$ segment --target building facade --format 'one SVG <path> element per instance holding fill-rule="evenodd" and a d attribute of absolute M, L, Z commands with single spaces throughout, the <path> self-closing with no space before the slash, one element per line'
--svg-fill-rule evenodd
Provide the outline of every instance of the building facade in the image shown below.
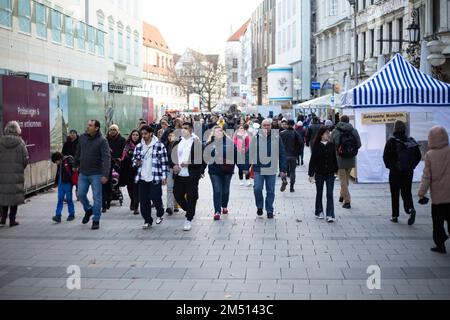
<path fill-rule="evenodd" d="M 259 105 L 268 104 L 268 83 L 267 68 L 275 63 L 276 45 L 275 47 L 276 31 L 276 0 L 264 0 L 253 13 L 251 18 L 252 40 L 252 94 L 256 99 L 256 103 Z"/>
<path fill-rule="evenodd" d="M 95 26 L 106 33 L 105 46 L 105 56 L 107 57 L 108 71 L 108 83 L 109 91 L 115 92 L 132 94 L 135 89 L 142 87 L 142 72 L 143 30 L 142 5 L 142 0 L 85 0 L 86 22 Z"/>
<path fill-rule="evenodd" d="M 106 33 L 102 30 L 85 23 L 83 5 L 79 0 L 34 1 L 30 0 L 8 0 L 0 2 L 0 74 L 18 75 L 42 82 L 59 84 L 93 90 L 106 91 L 108 82 L 107 61 L 105 47 Z"/>
<path fill-rule="evenodd" d="M 171 76 L 174 66 L 174 58 L 172 53 L 164 38 L 158 29 L 154 26 L 144 22 L 143 29 L 143 80 L 142 95 L 153 98 L 155 107 L 161 115 L 167 111 L 175 110 L 182 111 L 187 108 L 186 100 L 178 86 L 176 86 Z"/>
<path fill-rule="evenodd" d="M 294 91 L 294 100 L 299 102 L 310 99 L 311 89 L 311 31 L 311 2 L 298 0 L 277 0 L 276 7 L 276 42 L 276 56 L 275 63 L 281 65 L 289 65 L 293 67 L 294 80 L 295 78 L 300 85 Z"/>
<path fill-rule="evenodd" d="M 249 80 L 246 74 L 248 67 L 248 41 L 248 37 L 245 38 L 250 21 L 248 21 L 243 25 L 227 40 L 226 46 L 225 59 L 225 66 L 227 81 L 226 79 L 227 87 L 226 99 L 230 104 L 245 105 L 248 103 L 248 90 L 247 85 Z"/>
<path fill-rule="evenodd" d="M 326 86 L 330 77 L 330 72 L 335 72 L 336 81 L 339 86 L 343 87 L 346 77 L 350 74 L 351 68 L 352 33 L 351 6 L 347 0 L 319 0 L 317 3 L 317 17 L 315 37 L 316 46 L 317 50 L 316 59 L 317 74 L 316 79 L 322 86 Z"/>

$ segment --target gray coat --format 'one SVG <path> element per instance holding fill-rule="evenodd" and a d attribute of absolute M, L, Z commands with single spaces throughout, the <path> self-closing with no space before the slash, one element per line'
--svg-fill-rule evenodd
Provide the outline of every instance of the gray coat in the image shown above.
<path fill-rule="evenodd" d="M 92 137 L 86 133 L 80 136 L 75 159 L 75 167 L 79 168 L 79 172 L 84 176 L 99 175 L 106 177 L 110 177 L 111 159 L 111 151 L 107 139 L 99 132 L 96 136 Z"/>
<path fill-rule="evenodd" d="M 29 159 L 27 150 L 25 144 L 21 138 L 16 136 L 7 135 L 7 136 L 0 136 L 0 206 L 15 206 L 23 204 L 25 199 L 24 176 L 24 171 L 28 164 Z"/>
<path fill-rule="evenodd" d="M 340 130 L 345 131 L 351 131 L 355 138 L 356 138 L 358 146 L 358 149 L 360 149 L 362 145 L 361 142 L 360 137 L 357 130 L 353 128 L 353 126 L 349 123 L 347 123 L 339 122 L 336 127 L 332 134 L 332 140 L 336 146 L 336 147 L 339 146 L 341 134 Z M 340 158 L 342 157 L 337 156 L 338 166 L 339 169 L 352 169 L 356 167 L 356 158 L 350 159 Z"/>

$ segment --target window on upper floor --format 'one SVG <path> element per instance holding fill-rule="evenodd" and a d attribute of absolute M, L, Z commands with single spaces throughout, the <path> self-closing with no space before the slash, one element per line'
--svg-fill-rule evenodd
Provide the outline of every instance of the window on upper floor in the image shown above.
<path fill-rule="evenodd" d="M 97 30 L 97 38 L 98 52 L 99 56 L 104 57 L 105 53 L 105 33 L 101 30 Z"/>
<path fill-rule="evenodd" d="M 139 66 L 140 62 L 140 52 L 139 37 L 139 33 L 135 32 L 134 37 L 134 64 L 135 66 Z"/>
<path fill-rule="evenodd" d="M 117 38 L 118 44 L 118 60 L 122 62 L 123 60 L 123 52 L 124 44 L 123 31 L 123 27 L 120 23 L 118 26 L 118 40 Z"/>
<path fill-rule="evenodd" d="M 36 36 L 39 38 L 43 39 L 47 39 L 47 7 L 42 4 L 38 3 L 35 3 L 36 26 Z"/>
<path fill-rule="evenodd" d="M 297 34 L 297 30 L 296 21 L 294 21 L 292 25 L 292 48 L 296 48 L 297 38 L 296 40 Z"/>
<path fill-rule="evenodd" d="M 18 8 L 19 26 L 19 30 L 22 32 L 30 34 L 31 32 L 31 4 L 30 0 L 18 0 Z"/>
<path fill-rule="evenodd" d="M 88 26 L 87 30 L 88 30 L 87 36 L 88 44 L 88 49 L 89 53 L 91 53 L 95 54 L 96 37 L 94 36 L 96 35 L 95 28 L 91 26 Z"/>
<path fill-rule="evenodd" d="M 52 41 L 57 43 L 61 43 L 62 41 L 62 15 L 59 11 L 53 10 L 52 11 L 51 16 L 52 36 Z"/>
<path fill-rule="evenodd" d="M 334 16 L 337 15 L 337 11 L 338 11 L 337 7 L 338 5 L 337 0 L 329 0 L 329 14 L 330 16 Z"/>
<path fill-rule="evenodd" d="M 238 68 L 238 59 L 234 58 L 233 61 L 233 68 Z"/>
<path fill-rule="evenodd" d="M 86 25 L 82 22 L 79 21 L 78 23 L 77 30 L 77 46 L 79 50 L 85 50 L 86 32 Z"/>
<path fill-rule="evenodd" d="M 0 26 L 3 26 L 8 28 L 12 28 L 12 15 L 13 9 L 12 4 L 12 0 L 0 0 Z"/>
<path fill-rule="evenodd" d="M 126 44 L 126 62 L 129 64 L 131 64 L 131 30 L 127 29 Z"/>
<path fill-rule="evenodd" d="M 74 46 L 74 33 L 73 18 L 68 16 L 65 16 L 65 42 L 67 47 L 73 48 Z"/>
<path fill-rule="evenodd" d="M 109 51 L 108 55 L 110 59 L 114 59 L 115 47 L 114 49 L 115 43 L 115 32 L 113 23 L 112 26 L 110 23 L 109 29 L 108 40 L 109 38 L 108 44 L 109 48 L 108 52 Z"/>

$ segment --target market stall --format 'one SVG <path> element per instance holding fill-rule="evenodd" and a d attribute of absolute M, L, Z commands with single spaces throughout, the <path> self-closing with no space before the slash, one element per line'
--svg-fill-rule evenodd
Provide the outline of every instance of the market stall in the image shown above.
<path fill-rule="evenodd" d="M 351 90 L 342 94 L 341 98 L 344 106 L 343 112 L 351 118 L 353 124 L 361 136 L 362 146 L 358 156 L 356 178 L 359 183 L 383 183 L 388 182 L 389 171 L 384 167 L 383 156 L 384 148 L 387 141 L 392 135 L 395 121 L 400 120 L 407 122 L 407 133 L 417 140 L 421 146 L 423 156 L 428 151 L 428 132 L 434 125 L 441 125 L 450 131 L 450 84 L 439 81 L 415 68 L 398 53 L 394 58 L 368 80 Z M 423 161 L 415 171 L 414 182 L 420 181 L 424 166 Z"/>

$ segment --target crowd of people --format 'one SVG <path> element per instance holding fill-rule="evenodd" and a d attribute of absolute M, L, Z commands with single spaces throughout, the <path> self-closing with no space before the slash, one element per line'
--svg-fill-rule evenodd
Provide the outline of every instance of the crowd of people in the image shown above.
<path fill-rule="evenodd" d="M 290 192 L 295 193 L 297 167 L 305 165 L 305 146 L 311 150 L 308 172 L 309 181 L 316 186 L 315 217 L 330 223 L 336 222 L 334 194 L 335 180 L 339 179 L 340 187 L 339 201 L 346 210 L 352 209 L 352 199 L 349 189 L 352 171 L 356 166 L 358 151 L 362 146 L 359 134 L 345 115 L 335 120 L 322 121 L 315 115 L 300 115 L 296 121 L 279 117 L 265 118 L 260 115 L 166 115 L 158 123 L 147 124 L 142 118 L 127 138 L 122 136 L 118 124 L 111 125 L 105 137 L 101 132 L 101 123 L 96 120 L 89 121 L 85 133 L 79 136 L 76 130 L 71 130 L 62 151 L 52 154 L 52 160 L 58 167 L 55 183 L 58 187 L 58 201 L 53 222 L 61 224 L 64 201 L 68 206 L 68 221 L 75 221 L 75 206 L 72 198 L 73 186 L 84 211 L 83 224 L 88 224 L 92 218 L 92 230 L 99 230 L 101 215 L 110 209 L 111 201 L 122 199 L 120 187 L 126 187 L 130 200 L 130 211 L 135 215 L 141 214 L 144 221 L 143 230 L 163 223 L 165 215 L 170 216 L 182 209 L 185 213 L 184 231 L 192 230 L 199 196 L 199 183 L 208 173 L 213 191 L 212 215 L 216 222 L 224 215 L 229 215 L 230 187 L 233 176 L 237 170 L 241 186 L 253 187 L 257 216 L 273 219 L 276 182 L 280 179 L 282 193 L 290 186 Z M 433 127 L 429 136 L 429 151 L 425 157 L 425 168 L 419 192 L 420 204 L 428 203 L 427 193 L 431 188 L 433 227 L 433 236 L 436 246 L 431 250 L 445 254 L 445 242 L 448 238 L 444 228 L 445 220 L 450 226 L 450 150 L 447 131 L 442 127 Z M 419 144 L 412 138 L 407 136 L 405 123 L 397 120 L 392 138 L 386 144 L 383 160 L 390 173 L 389 179 L 392 205 L 392 223 L 398 223 L 400 215 L 400 194 L 403 200 L 405 212 L 409 217 L 408 224 L 413 226 L 416 216 L 412 194 L 413 173 L 422 158 Z M 5 125 L 4 134 L 0 139 L 0 205 L 2 209 L 0 225 L 5 225 L 9 211 L 10 227 L 19 225 L 16 220 L 17 206 L 24 202 L 24 170 L 28 164 L 27 150 L 20 136 L 21 130 L 16 121 Z M 88 189 L 92 189 L 93 203 L 87 197 Z M 326 209 L 323 205 L 323 194 L 326 185 Z M 163 188 L 168 197 L 163 201 Z M 155 222 L 152 213 L 153 208 L 156 212 Z"/>

